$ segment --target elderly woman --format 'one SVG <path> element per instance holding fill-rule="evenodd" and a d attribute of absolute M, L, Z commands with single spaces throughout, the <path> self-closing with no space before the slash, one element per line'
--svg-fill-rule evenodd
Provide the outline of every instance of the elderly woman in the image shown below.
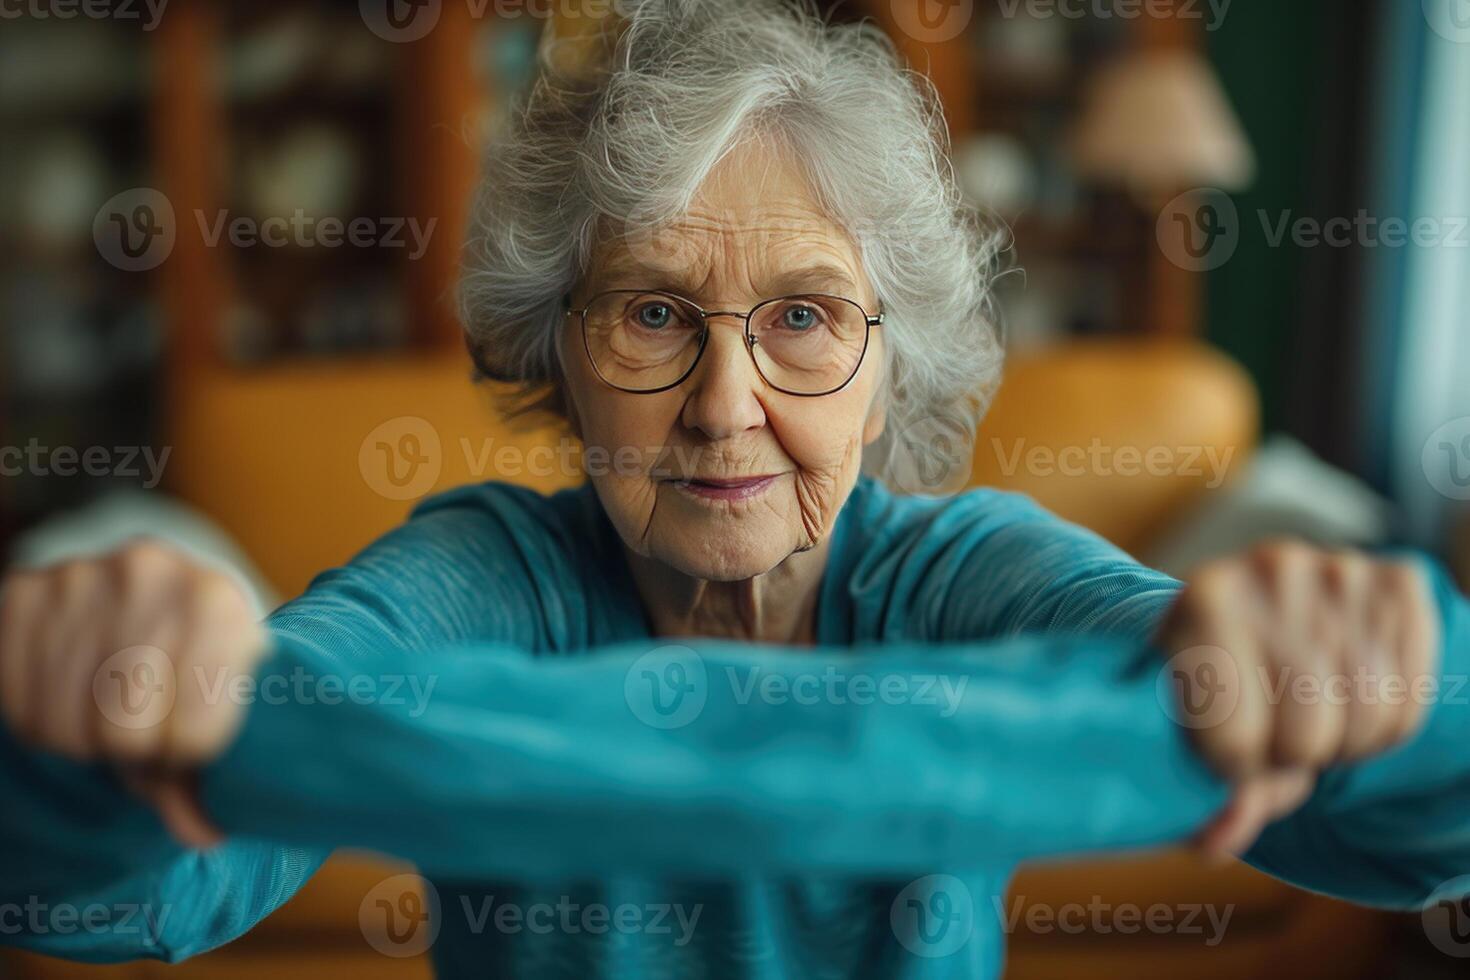
<path fill-rule="evenodd" d="M 133 928 L 55 929 L 43 913 L 4 931 L 5 940 L 77 959 L 184 958 L 235 938 L 290 897 L 335 847 L 368 848 L 414 861 L 431 882 L 422 897 L 390 881 L 355 908 L 371 943 L 388 952 L 431 949 L 442 976 L 994 977 L 1000 972 L 1005 881 L 1023 858 L 1193 840 L 1303 885 L 1365 902 L 1416 908 L 1470 868 L 1470 710 L 1452 697 L 1302 697 L 1296 679 L 1384 678 L 1420 692 L 1470 668 L 1470 611 L 1437 566 L 1278 544 L 1205 567 L 1187 584 L 1159 574 L 1018 496 L 977 489 L 947 500 L 893 495 L 877 478 L 908 458 L 904 432 L 932 414 L 973 422 L 1001 361 L 987 308 L 991 244 L 958 202 L 934 102 L 872 26 L 829 27 L 806 7 L 767 0 L 648 0 L 630 5 L 593 71 L 553 58 L 491 153 L 464 279 L 466 329 L 478 366 L 562 417 L 587 448 L 589 484 L 547 497 L 495 481 L 446 493 L 258 626 L 236 586 L 155 544 L 6 580 L 0 641 L 1 902 L 143 909 Z"/>

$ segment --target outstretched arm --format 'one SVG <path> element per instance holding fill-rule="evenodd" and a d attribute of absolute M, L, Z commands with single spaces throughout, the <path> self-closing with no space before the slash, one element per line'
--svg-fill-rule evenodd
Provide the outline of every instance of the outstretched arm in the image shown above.
<path fill-rule="evenodd" d="M 984 507 L 934 514 L 911 552 L 930 556 L 900 605 L 927 611 L 921 627 L 930 635 L 956 638 L 1064 630 L 1155 640 L 1160 649 L 1153 671 L 1180 670 L 1196 711 L 1181 701 L 1174 715 L 1217 770 L 1240 778 L 1230 807 L 1211 822 L 1206 844 L 1223 837 L 1253 865 L 1304 887 L 1369 904 L 1416 908 L 1444 885 L 1470 872 L 1470 605 L 1439 563 L 1412 555 L 1365 556 L 1315 551 L 1303 545 L 1275 545 L 1204 568 L 1187 584 L 1147 568 L 1092 533 L 1060 520 L 1025 498 L 992 492 Z M 1298 796 L 1260 832 L 1274 802 L 1256 786 L 1296 784 Z M 1205 654 L 1187 662 L 1163 659 L 1197 644 Z M 1286 780 L 1271 773 L 1290 763 Z"/>
<path fill-rule="evenodd" d="M 309 687 L 339 689 L 358 680 L 363 697 L 333 704 L 296 698 L 254 704 L 240 740 L 204 773 L 204 805 L 226 831 L 304 845 L 365 847 L 411 860 L 428 873 L 461 877 L 668 872 L 694 876 L 771 872 L 906 873 L 925 868 L 1001 866 L 1025 857 L 1162 843 L 1195 829 L 1225 796 L 1161 708 L 1144 648 L 1099 638 L 1029 638 L 945 646 L 917 642 L 864 650 L 752 648 L 721 641 L 619 644 L 573 662 L 538 660 L 512 648 L 488 646 L 379 660 L 366 680 L 298 638 L 285 639 L 260 676 L 263 687 L 294 675 Z"/>

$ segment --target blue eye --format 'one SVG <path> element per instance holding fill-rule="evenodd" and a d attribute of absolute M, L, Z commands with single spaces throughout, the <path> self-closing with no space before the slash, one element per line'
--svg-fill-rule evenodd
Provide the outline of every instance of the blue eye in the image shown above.
<path fill-rule="evenodd" d="M 817 323 L 816 313 L 810 306 L 797 305 L 788 308 L 783 314 L 782 323 L 783 327 L 800 332 L 808 330 Z"/>
<path fill-rule="evenodd" d="M 639 325 L 653 330 L 661 330 L 668 326 L 673 317 L 673 311 L 667 303 L 650 303 L 639 308 L 635 313 L 635 317 Z"/>

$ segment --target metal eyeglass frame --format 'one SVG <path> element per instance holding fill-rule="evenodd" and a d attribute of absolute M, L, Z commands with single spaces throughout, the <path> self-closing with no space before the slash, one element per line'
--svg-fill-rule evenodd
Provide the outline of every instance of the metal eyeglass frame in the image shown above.
<path fill-rule="evenodd" d="M 656 394 L 678 387 L 693 373 L 704 353 L 709 335 L 709 318 L 724 316 L 742 318 L 745 346 L 759 376 L 775 390 L 797 397 L 821 397 L 839 392 L 855 378 L 862 365 L 870 341 L 872 328 L 883 324 L 887 313 L 869 314 L 861 304 L 847 297 L 823 293 L 799 293 L 764 300 L 743 314 L 737 311 L 706 311 L 696 303 L 676 293 L 659 289 L 613 289 L 594 294 L 581 309 L 571 309 L 571 293 L 563 294 L 564 315 L 579 314 L 584 349 L 593 368 L 600 380 L 618 390 L 635 394 Z M 671 383 L 650 389 L 628 388 L 610 381 L 602 373 L 592 353 L 587 331 L 587 312 L 602 297 L 621 294 L 666 296 L 685 304 L 700 315 L 702 328 L 699 337 L 699 348 L 691 364 L 679 378 Z M 751 321 L 756 312 L 772 304 L 801 297 L 825 298 L 847 303 L 859 310 L 864 317 L 865 329 L 863 348 L 851 373 L 842 383 L 829 390 L 821 392 L 797 392 L 777 385 L 766 376 L 754 354 L 754 347 L 759 341 L 751 332 Z"/>

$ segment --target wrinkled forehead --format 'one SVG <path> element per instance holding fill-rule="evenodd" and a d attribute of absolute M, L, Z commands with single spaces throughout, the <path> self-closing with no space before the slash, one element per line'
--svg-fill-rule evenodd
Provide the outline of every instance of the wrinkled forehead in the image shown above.
<path fill-rule="evenodd" d="M 688 208 L 670 220 L 639 225 L 631 222 L 603 242 L 594 253 L 589 279 L 596 288 L 661 288 L 692 291 L 714 283 L 748 285 L 765 296 L 797 291 L 822 291 L 871 300 L 855 240 L 819 203 L 804 175 L 780 156 L 764 158 L 749 151 L 727 156 L 696 193 Z"/>

